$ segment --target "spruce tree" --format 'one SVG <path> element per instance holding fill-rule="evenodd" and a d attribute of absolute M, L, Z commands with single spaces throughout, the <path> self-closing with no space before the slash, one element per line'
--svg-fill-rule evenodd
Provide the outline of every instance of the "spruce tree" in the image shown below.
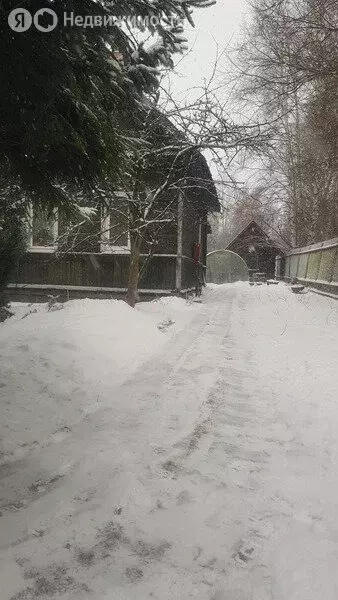
<path fill-rule="evenodd" d="M 33 15 L 41 8 L 50 8 L 58 14 L 58 26 L 49 33 L 38 31 L 33 25 L 28 31 L 20 33 L 13 31 L 8 24 L 8 17 L 13 8 L 12 0 L 0 0 L 0 78 L 1 84 L 0 107 L 0 216 L 2 220 L 2 257 L 6 252 L 6 241 L 10 236 L 6 229 L 9 222 L 4 216 L 11 209 L 18 225 L 22 222 L 22 214 L 16 212 L 17 202 L 13 203 L 8 192 L 15 185 L 23 202 L 37 204 L 50 211 L 59 206 L 72 210 L 77 194 L 91 191 L 108 179 L 110 186 L 122 179 L 130 154 L 130 144 L 126 130 L 137 131 L 142 124 L 144 103 L 148 94 L 156 93 L 161 68 L 173 68 L 173 55 L 185 48 L 183 21 L 192 22 L 193 8 L 204 8 L 214 3 L 213 0 L 142 0 L 101 1 L 91 0 L 26 0 L 23 7 Z M 70 27 L 64 25 L 64 13 L 73 14 L 79 17 L 96 16 L 103 20 L 114 19 L 114 24 L 100 27 Z M 8 266 L 14 255 L 8 243 Z M 7 267 L 1 271 L 3 280 L 10 273 Z"/>

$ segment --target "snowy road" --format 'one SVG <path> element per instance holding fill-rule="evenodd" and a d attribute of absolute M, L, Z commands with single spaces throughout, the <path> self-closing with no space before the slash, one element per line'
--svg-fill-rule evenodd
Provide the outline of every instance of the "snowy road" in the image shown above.
<path fill-rule="evenodd" d="M 52 439 L 23 460 L 1 468 L 0 488 L 7 503 L 0 519 L 1 600 L 29 600 L 51 598 L 59 600 L 140 600 L 151 599 L 253 600 L 338 600 L 338 302 L 310 294 L 295 297 L 285 286 L 252 288 L 242 284 L 209 289 L 204 303 L 188 327 L 170 340 L 154 359 L 144 364 L 130 379 L 108 391 L 111 402 Z"/>

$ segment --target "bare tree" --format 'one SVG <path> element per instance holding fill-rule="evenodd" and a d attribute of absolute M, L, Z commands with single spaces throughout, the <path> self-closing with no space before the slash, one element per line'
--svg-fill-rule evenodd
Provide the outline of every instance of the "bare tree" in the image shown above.
<path fill-rule="evenodd" d="M 265 125 L 252 123 L 239 125 L 231 121 L 224 106 L 218 96 L 214 76 L 202 86 L 194 100 L 183 105 L 178 105 L 168 90 L 163 90 L 161 98 L 157 97 L 140 108 L 138 128 L 124 131 L 124 143 L 128 148 L 128 158 L 126 170 L 116 186 L 107 179 L 106 184 L 96 188 L 89 196 L 91 205 L 102 215 L 109 214 L 110 218 L 99 235 L 97 230 L 83 234 L 83 227 L 86 223 L 86 214 L 81 216 L 82 232 L 78 222 L 69 228 L 60 240 L 63 251 L 75 251 L 84 241 L 84 234 L 87 241 L 99 236 L 103 246 L 121 246 L 121 239 L 129 236 L 130 246 L 126 251 L 130 256 L 127 298 L 128 304 L 133 307 L 138 300 L 138 289 L 140 280 L 161 238 L 170 228 L 176 229 L 178 212 L 178 199 L 184 196 L 187 203 L 192 191 L 199 189 L 205 193 L 217 195 L 211 178 L 194 171 L 194 162 L 205 151 L 209 157 L 225 174 L 234 157 L 243 151 L 257 155 L 269 143 L 269 135 Z M 229 175 L 227 185 L 236 185 Z M 122 204 L 116 191 L 125 196 Z M 94 220 L 96 215 L 87 215 Z"/>
<path fill-rule="evenodd" d="M 245 40 L 239 51 L 237 66 L 239 71 L 239 87 L 247 102 L 255 101 L 260 113 L 271 122 L 271 130 L 275 141 L 267 149 L 265 163 L 265 180 L 279 196 L 283 213 L 286 219 L 285 227 L 295 245 L 302 245 L 334 236 L 338 232 L 337 213 L 337 91 L 338 55 L 337 51 L 338 13 L 336 2 L 328 0 L 252 0 L 253 23 L 251 29 L 246 31 Z"/>
<path fill-rule="evenodd" d="M 257 124 L 237 125 L 231 121 L 214 88 L 215 83 L 213 76 L 201 89 L 196 99 L 184 105 L 178 105 L 168 90 L 164 90 L 159 108 L 151 106 L 145 119 L 141 137 L 142 143 L 132 155 L 130 173 L 123 182 L 129 199 L 129 226 L 131 241 L 131 259 L 127 300 L 131 307 L 135 305 L 140 274 L 140 249 L 145 239 L 148 246 L 150 255 L 162 228 L 171 223 L 175 223 L 177 218 L 177 198 L 182 194 L 187 197 L 190 188 L 201 188 L 210 193 L 210 182 L 206 179 L 189 175 L 189 167 L 197 155 L 205 150 L 213 161 L 224 169 L 240 151 L 258 153 L 268 142 L 268 134 L 264 125 Z M 156 173 L 156 178 L 149 178 L 149 170 Z"/>

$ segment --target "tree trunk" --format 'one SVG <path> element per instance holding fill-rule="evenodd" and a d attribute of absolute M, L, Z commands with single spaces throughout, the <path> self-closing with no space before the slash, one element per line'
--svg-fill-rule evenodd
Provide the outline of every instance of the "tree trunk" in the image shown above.
<path fill-rule="evenodd" d="M 132 235 L 131 244 L 131 251 L 129 272 L 128 287 L 126 299 L 127 304 L 133 308 L 139 300 L 138 288 L 140 273 L 140 258 L 141 238 L 138 232 Z"/>

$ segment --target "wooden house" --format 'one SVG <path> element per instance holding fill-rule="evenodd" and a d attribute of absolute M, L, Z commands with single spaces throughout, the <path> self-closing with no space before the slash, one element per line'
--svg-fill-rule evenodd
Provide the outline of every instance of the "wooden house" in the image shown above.
<path fill-rule="evenodd" d="M 49 294 L 65 299 L 79 297 L 124 297 L 127 288 L 130 257 L 130 242 L 128 228 L 123 218 L 116 220 L 116 212 L 99 211 L 91 218 L 83 220 L 78 226 L 71 228 L 72 233 L 67 236 L 67 244 L 63 244 L 70 218 L 59 214 L 51 220 L 38 213 L 32 215 L 28 250 L 13 275 L 8 291 L 11 299 L 44 301 Z M 195 288 L 198 280 L 202 279 L 206 266 L 208 221 L 208 213 L 220 210 L 214 183 L 205 158 L 198 152 L 186 167 L 184 185 L 177 188 L 173 202 L 175 217 L 161 229 L 161 234 L 153 246 L 149 260 L 149 248 L 145 242 L 141 251 L 142 273 L 139 286 L 140 296 L 147 297 L 166 294 L 182 294 Z M 121 216 L 128 210 L 128 200 L 126 194 L 119 192 L 113 194 L 112 203 L 121 207 Z M 81 210 L 86 213 L 86 206 Z M 114 230 L 114 237 L 109 233 Z"/>

